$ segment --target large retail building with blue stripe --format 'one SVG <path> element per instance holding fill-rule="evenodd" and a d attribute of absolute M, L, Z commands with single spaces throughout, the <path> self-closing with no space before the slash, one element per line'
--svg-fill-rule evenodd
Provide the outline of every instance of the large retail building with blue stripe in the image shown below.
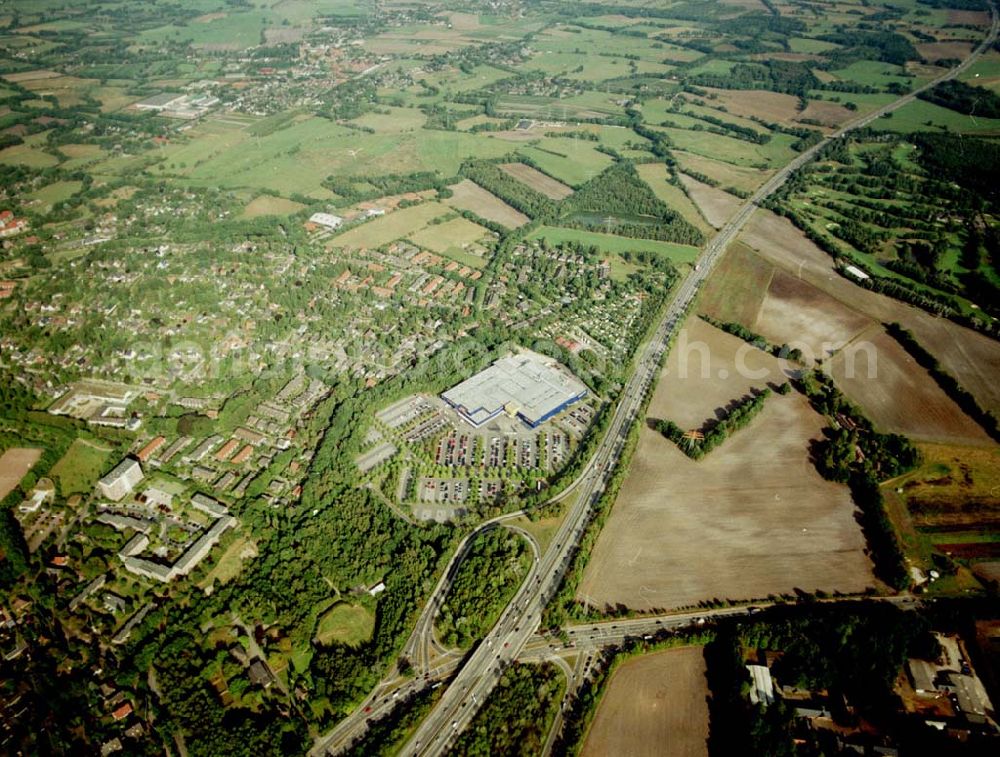
<path fill-rule="evenodd" d="M 477 428 L 502 414 L 519 418 L 530 427 L 535 428 L 586 396 L 588 388 L 555 360 L 529 351 L 522 352 L 502 358 L 484 370 L 442 394 L 442 398 L 457 411 L 466 422 Z"/>

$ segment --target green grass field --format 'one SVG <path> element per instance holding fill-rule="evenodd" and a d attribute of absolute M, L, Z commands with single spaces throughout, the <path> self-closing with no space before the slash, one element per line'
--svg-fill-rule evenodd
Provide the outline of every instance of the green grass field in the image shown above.
<path fill-rule="evenodd" d="M 694 131 L 683 129 L 665 128 L 661 130 L 667 134 L 678 148 L 695 154 L 740 166 L 762 168 L 776 167 L 785 163 L 795 155 L 790 145 L 796 140 L 793 136 L 785 134 L 775 134 L 770 142 L 764 145 L 760 145 L 704 131 Z"/>
<path fill-rule="evenodd" d="M 351 121 L 352 124 L 373 129 L 378 133 L 396 133 L 421 129 L 427 120 L 425 114 L 414 108 L 389 107 L 385 109 L 389 113 L 371 112 Z"/>
<path fill-rule="evenodd" d="M 77 193 L 82 187 L 82 181 L 59 181 L 41 188 L 29 194 L 28 196 L 40 202 L 44 205 L 50 207 L 56 203 L 67 199 Z"/>
<path fill-rule="evenodd" d="M 459 132 L 416 130 L 411 132 L 366 134 L 339 126 L 319 117 L 306 117 L 265 136 L 254 137 L 242 129 L 218 122 L 209 122 L 191 132 L 191 141 L 167 148 L 160 153 L 162 174 L 185 178 L 198 185 L 269 190 L 285 196 L 295 193 L 317 196 L 326 177 L 336 174 L 345 175 L 397 174 L 418 171 L 437 171 L 444 176 L 454 176 L 465 156 L 498 157 L 510 151 L 510 146 L 487 137 Z"/>
<path fill-rule="evenodd" d="M 875 61 L 858 61 L 845 68 L 830 72 L 843 80 L 850 81 L 869 86 L 882 87 L 894 82 L 899 82 L 909 87 L 912 83 L 904 74 L 904 70 L 901 66 Z"/>
<path fill-rule="evenodd" d="M 66 496 L 76 493 L 86 493 L 93 489 L 97 480 L 105 471 L 112 450 L 81 439 L 75 439 L 63 456 L 51 469 L 50 476 L 57 481 L 60 494 Z"/>
<path fill-rule="evenodd" d="M 333 238 L 331 245 L 337 247 L 375 248 L 409 236 L 427 227 L 429 222 L 444 215 L 453 214 L 453 210 L 436 202 L 428 202 L 398 210 L 350 229 Z"/>
<path fill-rule="evenodd" d="M 0 163 L 12 165 L 20 165 L 32 168 L 46 168 L 54 166 L 59 163 L 58 159 L 54 156 L 37 149 L 33 149 L 29 144 L 25 143 L 6 148 L 0 151 Z"/>
<path fill-rule="evenodd" d="M 416 244 L 438 253 L 450 255 L 455 252 L 461 253 L 464 248 L 481 240 L 488 233 L 486 229 L 462 217 L 457 217 L 442 223 L 430 225 L 410 235 L 409 239 Z"/>
<path fill-rule="evenodd" d="M 884 118 L 871 125 L 875 128 L 904 133 L 920 131 L 948 131 L 984 135 L 1000 135 L 1000 119 L 983 118 L 967 115 L 921 100 L 917 100 L 904 106 L 892 114 L 892 118 Z"/>
<path fill-rule="evenodd" d="M 370 638 L 374 625 L 374 615 L 368 610 L 361 606 L 340 602 L 325 612 L 318 620 L 315 633 L 315 639 L 321 644 L 328 644 L 334 641 L 346 644 L 355 645 L 365 641 Z"/>
<path fill-rule="evenodd" d="M 517 153 L 528 157 L 543 171 L 573 187 L 577 187 L 600 173 L 612 163 L 611 157 L 596 150 L 597 143 L 569 138 L 543 138 L 535 145 L 526 145 L 517 147 Z"/>
<path fill-rule="evenodd" d="M 838 44 L 815 39 L 799 37 L 793 37 L 788 40 L 790 51 L 797 53 L 803 53 L 810 54 L 821 53 L 838 48 Z"/>

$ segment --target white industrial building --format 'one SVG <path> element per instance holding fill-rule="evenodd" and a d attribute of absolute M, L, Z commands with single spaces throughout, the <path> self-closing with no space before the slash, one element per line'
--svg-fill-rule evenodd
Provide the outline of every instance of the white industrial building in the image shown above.
<path fill-rule="evenodd" d="M 749 695 L 750 700 L 752 704 L 756 704 L 771 705 L 775 700 L 774 686 L 769 667 L 762 665 L 746 665 L 751 677 L 751 685 Z"/>
<path fill-rule="evenodd" d="M 330 229 L 336 229 L 343 225 L 344 219 L 338 216 L 328 213 L 319 212 L 312 214 L 309 220 L 316 225 L 323 226 Z"/>
<path fill-rule="evenodd" d="M 484 370 L 442 394 L 442 398 L 457 411 L 464 420 L 476 428 L 505 412 L 512 417 L 518 417 L 533 429 L 587 395 L 587 387 L 555 360 L 530 351 L 524 351 L 500 359 Z"/>

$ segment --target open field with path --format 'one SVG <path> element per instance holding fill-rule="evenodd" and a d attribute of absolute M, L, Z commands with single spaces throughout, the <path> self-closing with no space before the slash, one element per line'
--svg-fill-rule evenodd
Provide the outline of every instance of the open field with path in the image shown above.
<path fill-rule="evenodd" d="M 710 224 L 716 228 L 720 228 L 731 217 L 739 210 L 743 203 L 740 199 L 722 190 L 711 186 L 682 173 L 680 179 L 690 197 Z"/>
<path fill-rule="evenodd" d="M 707 757 L 708 709 L 706 698 L 709 693 L 705 679 L 705 665 L 702 647 L 688 647 L 657 652 L 626 661 L 613 675 L 599 706 L 582 751 L 583 757 L 601 757 L 612 754 L 633 757 L 657 757 L 664 754 L 673 757 Z"/>

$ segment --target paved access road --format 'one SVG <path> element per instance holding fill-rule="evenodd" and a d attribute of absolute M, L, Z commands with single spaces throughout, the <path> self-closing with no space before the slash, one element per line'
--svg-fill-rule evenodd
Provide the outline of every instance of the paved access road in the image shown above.
<path fill-rule="evenodd" d="M 664 352 L 700 288 L 727 247 L 733 242 L 761 202 L 778 190 L 795 170 L 812 160 L 831 140 L 863 127 L 913 101 L 919 93 L 966 70 L 996 40 L 1000 20 L 993 5 L 991 30 L 981 44 L 960 64 L 942 76 L 883 107 L 848 124 L 803 153 L 774 174 L 707 243 L 694 268 L 678 288 L 651 338 L 641 348 L 633 371 L 624 388 L 608 428 L 593 458 L 572 485 L 577 497 L 544 555 L 535 563 L 523 585 L 486 638 L 462 663 L 450 659 L 440 664 L 458 672 L 433 710 L 400 752 L 405 755 L 440 755 L 446 753 L 452 738 L 466 726 L 493 689 L 504 668 L 520 656 L 537 629 L 543 608 L 556 592 L 596 501 L 601 495 L 618 460 L 632 424 L 637 421 L 646 395 L 654 387 Z M 313 755 L 338 750 L 364 731 L 364 720 L 391 710 L 392 697 L 377 699 L 394 685 L 388 680 L 353 714 L 314 746 Z M 422 614 L 407 650 L 421 647 L 433 632 L 433 617 L 447 592 L 449 567 Z M 405 693 L 429 684 L 419 678 L 396 690 Z M 382 705 L 376 713 L 373 703 Z M 482 527 L 494 527 L 494 521 Z"/>

